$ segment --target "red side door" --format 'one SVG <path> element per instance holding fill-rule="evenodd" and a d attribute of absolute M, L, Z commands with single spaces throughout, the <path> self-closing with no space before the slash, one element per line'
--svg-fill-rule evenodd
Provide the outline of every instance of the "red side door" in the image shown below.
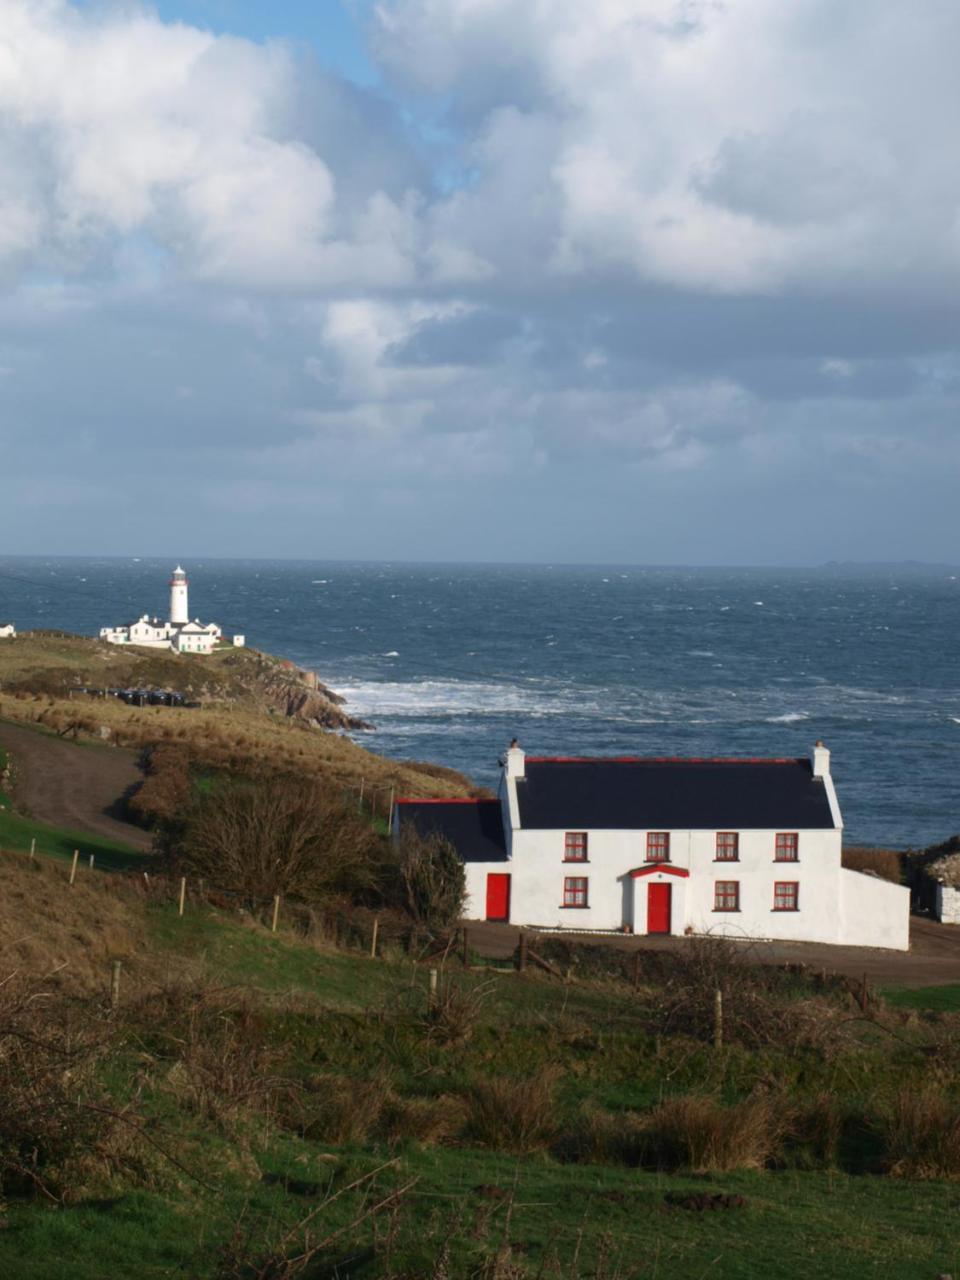
<path fill-rule="evenodd" d="M 486 911 L 486 920 L 508 922 L 510 910 L 510 874 L 496 873 L 488 873 L 487 878 Z"/>
<path fill-rule="evenodd" d="M 669 934 L 671 930 L 671 898 L 672 886 L 668 883 L 649 883 L 648 888 L 647 934 Z"/>

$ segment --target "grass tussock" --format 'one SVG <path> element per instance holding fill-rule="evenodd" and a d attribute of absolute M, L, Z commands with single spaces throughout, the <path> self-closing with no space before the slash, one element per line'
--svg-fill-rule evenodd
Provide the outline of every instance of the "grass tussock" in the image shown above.
<path fill-rule="evenodd" d="M 547 1068 L 525 1079 L 502 1077 L 476 1081 L 469 1090 L 466 1101 L 468 1107 L 467 1138 L 493 1150 L 524 1154 L 546 1148 L 556 1139 L 558 1126 L 557 1093 L 559 1074 L 555 1069 Z"/>
<path fill-rule="evenodd" d="M 878 1122 L 888 1171 L 895 1176 L 918 1179 L 954 1179 L 960 1177 L 960 1104 L 933 1083 L 924 1086 L 901 1089 L 880 1112 Z"/>
<path fill-rule="evenodd" d="M 647 1120 L 647 1159 L 664 1170 L 686 1169 L 694 1172 L 725 1172 L 734 1170 L 766 1168 L 781 1152 L 789 1129 L 782 1101 L 765 1096 L 750 1098 L 734 1105 L 723 1106 L 710 1096 L 692 1094 L 664 1101 L 654 1110 Z"/>

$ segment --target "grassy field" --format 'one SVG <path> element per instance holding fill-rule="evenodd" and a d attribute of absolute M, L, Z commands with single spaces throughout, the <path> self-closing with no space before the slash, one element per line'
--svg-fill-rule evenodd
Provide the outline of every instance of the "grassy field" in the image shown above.
<path fill-rule="evenodd" d="M 957 1014 L 917 1010 L 902 990 L 861 1017 L 847 996 L 779 976 L 769 989 L 741 973 L 751 1000 L 739 1007 L 731 990 L 727 1044 L 718 1052 L 692 1021 L 675 1027 L 668 1012 L 670 983 L 653 959 L 639 991 L 610 971 L 564 983 L 544 976 L 443 967 L 437 1004 L 430 1008 L 425 967 L 398 953 L 376 959 L 287 931 L 273 936 L 252 919 L 190 904 L 182 920 L 171 902 L 153 900 L 139 880 L 87 872 L 71 889 L 61 864 L 0 857 L 0 951 L 9 980 L 0 987 L 0 1084 L 6 1100 L 0 1139 L 8 1229 L 0 1231 L 0 1273 L 45 1280 L 115 1277 L 443 1277 L 479 1280 L 729 1277 L 928 1277 L 960 1271 L 960 1240 L 953 1226 L 960 1188 L 936 1169 L 960 1173 L 960 1125 L 955 1098 Z M 940 1165 L 910 1163 L 931 1136 L 917 1118 L 904 1146 L 902 1084 L 952 1110 L 955 1149 L 933 1152 Z M 16 1174 L 17 1131 L 59 1104 L 60 1125 L 37 1169 L 48 1195 Z M 89 1104 L 105 1109 L 75 1148 L 55 1159 L 56 1142 Z M 52 1055 L 64 1028 L 92 1057 L 77 1057 L 64 1092 L 62 1059 Z M 124 959 L 120 1008 L 107 1003 L 111 962 Z M 49 998 L 17 1005 L 17 986 Z M 734 1197 L 725 1209 L 701 1209 L 711 1196 Z M 16 1104 L 25 1078 L 32 1107 L 21 1113 Z M 34 1028 L 34 1047 L 14 1038 L 21 1025 Z M 322 1244 L 307 1266 L 295 1261 Z"/>

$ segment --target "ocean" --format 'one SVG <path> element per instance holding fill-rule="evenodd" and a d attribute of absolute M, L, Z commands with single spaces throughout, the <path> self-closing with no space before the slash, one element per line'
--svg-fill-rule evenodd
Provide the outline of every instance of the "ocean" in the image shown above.
<path fill-rule="evenodd" d="M 349 710 L 377 727 L 357 736 L 367 747 L 393 757 L 429 760 L 461 769 L 481 784 L 495 783 L 498 756 L 513 736 L 536 754 L 802 755 L 821 737 L 832 750 L 832 764 L 849 842 L 916 848 L 960 831 L 960 682 L 956 652 L 960 630 L 960 581 L 949 568 L 701 569 L 190 560 L 190 613 L 246 635 L 249 644 L 315 669 L 322 680 L 347 698 Z M 93 634 L 103 625 L 126 622 L 144 612 L 167 616 L 170 560 L 0 557 L 0 621 Z"/>

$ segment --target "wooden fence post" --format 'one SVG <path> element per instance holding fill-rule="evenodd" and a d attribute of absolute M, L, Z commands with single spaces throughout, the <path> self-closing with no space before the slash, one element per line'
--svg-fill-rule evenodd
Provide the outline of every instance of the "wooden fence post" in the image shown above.
<path fill-rule="evenodd" d="M 118 1008 L 120 996 L 120 984 L 122 964 L 121 960 L 113 960 L 112 965 L 111 988 L 111 1007 L 114 1009 Z"/>
<path fill-rule="evenodd" d="M 92 852 L 89 856 L 89 866 L 90 870 L 94 870 L 95 860 L 95 856 Z"/>
<path fill-rule="evenodd" d="M 370 953 L 372 958 L 375 958 L 377 954 L 377 945 L 379 926 L 379 917 L 375 917 L 373 922 L 372 933 L 371 948 Z"/>
<path fill-rule="evenodd" d="M 389 832 L 392 828 L 392 824 L 394 811 L 394 802 L 395 790 L 394 785 L 390 787 L 389 805 L 387 825 Z"/>
<path fill-rule="evenodd" d="M 438 972 L 436 968 L 429 969 L 429 1007 L 432 1009 L 436 1007 L 437 1000 L 438 980 Z"/>
<path fill-rule="evenodd" d="M 35 837 L 31 839 L 30 854 L 30 859 L 34 861 L 35 855 L 36 845 L 36 841 Z"/>
<path fill-rule="evenodd" d="M 718 1051 L 722 1048 L 723 1040 L 723 1003 L 722 992 L 718 987 L 715 992 L 714 1009 L 714 1048 Z"/>
<path fill-rule="evenodd" d="M 181 877 L 180 883 L 178 909 L 178 913 L 181 918 L 184 914 L 186 891 L 186 877 Z"/>
<path fill-rule="evenodd" d="M 362 812 L 365 779 L 361 777 L 358 801 L 358 812 Z"/>
<path fill-rule="evenodd" d="M 79 854 L 79 850 L 74 850 L 73 855 L 71 869 L 69 879 L 69 883 L 71 886 L 75 883 Z"/>
<path fill-rule="evenodd" d="M 280 906 L 280 895 L 275 895 L 273 901 L 273 907 L 271 927 L 271 932 L 275 933 L 277 929 Z"/>
<path fill-rule="evenodd" d="M 528 945 L 526 935 L 522 930 L 519 935 L 517 969 L 521 972 L 525 971 L 527 964 L 527 957 Z"/>

